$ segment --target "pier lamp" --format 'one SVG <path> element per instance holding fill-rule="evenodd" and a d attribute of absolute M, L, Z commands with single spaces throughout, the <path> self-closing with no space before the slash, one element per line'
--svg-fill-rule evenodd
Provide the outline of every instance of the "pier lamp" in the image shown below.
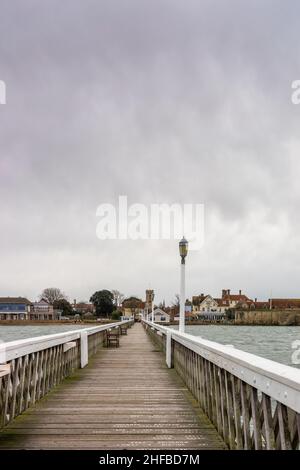
<path fill-rule="evenodd" d="M 155 321 L 154 316 L 154 292 L 152 292 L 151 297 L 151 313 L 152 321 L 154 324 L 154 319 Z"/>
<path fill-rule="evenodd" d="M 185 329 L 185 259 L 187 255 L 188 251 L 188 242 L 184 237 L 180 240 L 179 245 L 179 251 L 181 259 L 181 265 L 180 288 L 180 304 L 179 325 L 179 331 L 184 333 Z"/>

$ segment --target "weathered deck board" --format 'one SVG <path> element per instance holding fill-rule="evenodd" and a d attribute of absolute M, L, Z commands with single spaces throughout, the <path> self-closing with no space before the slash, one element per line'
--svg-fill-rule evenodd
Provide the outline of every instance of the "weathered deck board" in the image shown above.
<path fill-rule="evenodd" d="M 157 351 L 139 323 L 130 330 L 128 336 L 121 336 L 121 346 L 117 349 L 103 349 L 92 359 L 86 368 L 78 371 L 29 410 L 14 420 L 0 435 L 0 449 L 172 449 L 224 449 L 225 445 L 215 429 L 201 410 L 175 371 L 166 368 L 163 354 Z"/>

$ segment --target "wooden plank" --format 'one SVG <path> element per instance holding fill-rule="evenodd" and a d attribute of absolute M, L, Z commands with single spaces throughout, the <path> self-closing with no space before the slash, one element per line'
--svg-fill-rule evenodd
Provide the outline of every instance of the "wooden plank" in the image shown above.
<path fill-rule="evenodd" d="M 225 449 L 226 445 L 174 369 L 167 369 L 164 354 L 158 351 L 139 323 L 120 339 L 120 347 L 111 349 L 101 348 L 86 368 L 76 370 L 72 377 L 65 380 L 41 400 L 6 427 L 0 436 L 0 448 L 27 449 L 104 449 Z M 195 393 L 200 384 L 195 376 L 199 368 L 195 367 L 195 355 L 189 356 L 183 347 L 175 353 L 180 359 L 180 372 L 184 375 L 184 363 L 192 374 L 188 383 Z M 49 353 L 42 361 L 52 368 L 51 358 L 55 357 L 59 358 L 62 350 L 60 345 L 52 357 Z M 46 388 L 45 379 L 49 377 L 49 369 L 38 385 L 37 390 Z"/>

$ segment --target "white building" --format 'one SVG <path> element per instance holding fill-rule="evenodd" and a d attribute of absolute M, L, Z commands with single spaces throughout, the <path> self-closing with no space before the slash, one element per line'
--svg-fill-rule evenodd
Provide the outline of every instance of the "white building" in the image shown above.
<path fill-rule="evenodd" d="M 227 306 L 225 302 L 221 299 L 215 299 L 210 295 L 206 295 L 201 294 L 201 296 L 193 297 L 193 313 L 199 317 L 205 317 L 211 319 L 217 319 L 224 316 Z"/>
<path fill-rule="evenodd" d="M 170 315 L 165 312 L 161 309 L 160 308 L 156 308 L 154 311 L 154 322 L 165 323 L 169 323 L 170 321 Z M 151 318 L 151 313 L 150 315 L 150 320 Z"/>

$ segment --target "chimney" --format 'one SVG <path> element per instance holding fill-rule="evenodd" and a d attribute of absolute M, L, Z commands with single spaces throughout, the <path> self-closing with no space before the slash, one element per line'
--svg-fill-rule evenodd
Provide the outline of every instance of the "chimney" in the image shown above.
<path fill-rule="evenodd" d="M 76 299 L 74 299 L 74 306 L 76 306 Z"/>
<path fill-rule="evenodd" d="M 228 292 L 224 289 L 222 289 L 222 297 L 223 299 L 226 295 L 226 292 Z"/>
<path fill-rule="evenodd" d="M 243 294 L 242 293 L 241 289 L 240 291 L 239 289 L 239 295 Z"/>
<path fill-rule="evenodd" d="M 257 298 L 255 298 L 255 304 L 257 302 Z"/>
<path fill-rule="evenodd" d="M 227 292 L 228 295 L 230 295 L 230 289 L 228 289 Z"/>
<path fill-rule="evenodd" d="M 204 293 L 201 293 L 200 296 L 203 297 L 204 295 Z"/>

